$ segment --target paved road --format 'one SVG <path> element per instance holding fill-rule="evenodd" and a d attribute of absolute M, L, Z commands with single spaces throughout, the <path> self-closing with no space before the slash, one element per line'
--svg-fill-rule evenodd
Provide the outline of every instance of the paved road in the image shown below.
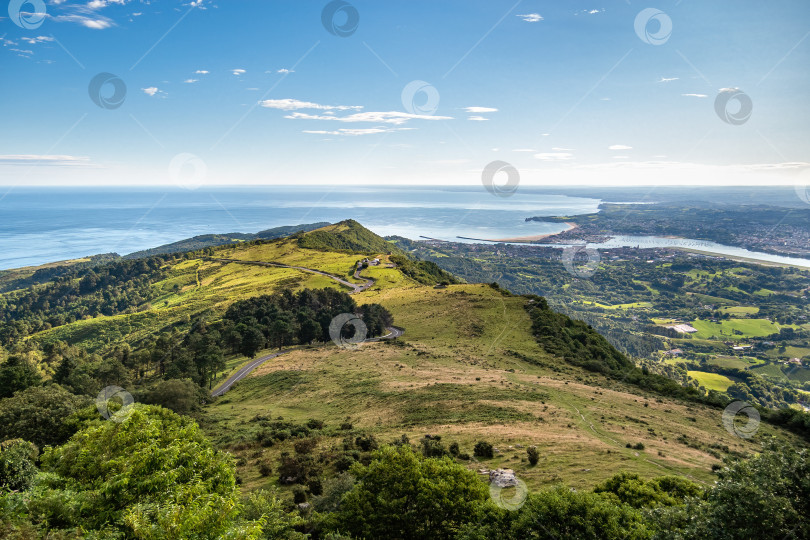
<path fill-rule="evenodd" d="M 354 278 L 366 280 L 362 285 L 353 284 L 336 276 L 317 270 L 304 267 L 286 265 L 277 263 L 258 261 L 246 261 L 233 259 L 215 258 L 206 259 L 218 262 L 244 264 L 272 267 L 279 267 L 295 269 L 325 276 L 330 278 L 341 284 L 353 289 L 351 294 L 362 292 L 373 286 L 375 280 L 360 276 L 361 268 L 357 268 L 354 274 Z M 216 397 L 224 394 L 237 382 L 241 380 L 266 361 L 287 353 L 295 349 L 284 349 L 277 352 L 257 358 L 239 370 L 211 392 L 212 396 Z M 376 342 L 388 339 L 394 339 L 403 335 L 404 329 L 392 326 L 387 328 L 389 334 L 379 337 L 366 339 L 365 342 Z"/>

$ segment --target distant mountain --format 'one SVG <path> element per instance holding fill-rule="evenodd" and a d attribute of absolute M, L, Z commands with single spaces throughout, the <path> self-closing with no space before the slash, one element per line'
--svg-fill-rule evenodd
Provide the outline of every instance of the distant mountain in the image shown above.
<path fill-rule="evenodd" d="M 316 223 L 277 227 L 254 233 L 234 233 L 201 235 L 157 247 L 131 253 L 122 258 L 127 259 L 135 259 L 158 255 L 178 253 L 206 248 L 260 239 L 265 240 L 271 240 L 285 237 L 297 233 L 310 231 L 330 225 L 327 221 Z"/>

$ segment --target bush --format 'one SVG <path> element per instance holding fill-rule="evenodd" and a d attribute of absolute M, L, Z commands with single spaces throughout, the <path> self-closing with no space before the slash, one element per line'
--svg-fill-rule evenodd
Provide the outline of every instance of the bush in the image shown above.
<path fill-rule="evenodd" d="M 272 472 L 272 467 L 268 460 L 264 459 L 259 462 L 259 472 L 262 477 L 268 477 Z"/>
<path fill-rule="evenodd" d="M 367 468 L 356 464 L 352 474 L 363 479 L 342 497 L 340 515 L 341 531 L 363 538 L 425 538 L 438 539 L 451 538 L 462 524 L 476 519 L 489 496 L 487 486 L 479 480 L 474 472 L 446 457 L 440 459 L 423 457 L 406 446 L 387 446 L 373 453 L 373 459 Z"/>
<path fill-rule="evenodd" d="M 20 439 L 12 439 L 0 443 L 0 490 L 25 491 L 30 487 L 37 472 L 35 462 L 39 452 L 34 444 Z"/>
<path fill-rule="evenodd" d="M 492 444 L 484 441 L 478 441 L 474 447 L 474 454 L 476 457 L 489 458 L 494 458 L 494 450 Z"/>
<path fill-rule="evenodd" d="M 534 466 L 538 463 L 539 459 L 539 453 L 536 447 L 532 446 L 527 449 L 528 458 L 530 465 Z"/>
<path fill-rule="evenodd" d="M 443 444 L 438 439 L 427 436 L 420 441 L 422 454 L 426 457 L 441 457 L 447 455 L 447 451 Z"/>
<path fill-rule="evenodd" d="M 296 485 L 293 489 L 293 497 L 294 503 L 298 504 L 303 503 L 307 501 L 307 497 L 304 488 Z"/>
<path fill-rule="evenodd" d="M 345 422 L 341 424 L 340 429 L 343 430 L 352 430 L 353 428 L 353 424 L 349 422 Z"/>
<path fill-rule="evenodd" d="M 295 441 L 294 446 L 295 452 L 299 454 L 310 454 L 317 444 L 317 439 L 313 438 L 309 438 L 307 439 L 302 439 Z"/>
<path fill-rule="evenodd" d="M 454 442 L 450 444 L 449 448 L 449 452 L 452 456 L 457 457 L 459 456 L 460 452 L 460 448 L 458 442 Z"/>
<path fill-rule="evenodd" d="M 310 419 L 306 424 L 309 429 L 317 430 L 321 430 L 324 426 L 324 422 L 320 420 L 312 419 Z"/>

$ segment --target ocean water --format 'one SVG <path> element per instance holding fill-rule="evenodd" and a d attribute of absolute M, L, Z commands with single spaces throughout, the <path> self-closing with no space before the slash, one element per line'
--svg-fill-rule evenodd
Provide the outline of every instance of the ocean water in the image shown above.
<path fill-rule="evenodd" d="M 258 186 L 191 190 L 156 188 L 16 188 L 0 192 L 0 270 L 111 252 L 123 255 L 201 234 L 239 232 L 251 233 L 277 226 L 325 221 L 334 222 L 353 218 L 379 235 L 399 235 L 418 240 L 421 236 L 458 241 L 458 237 L 497 239 L 554 233 L 565 229 L 566 225 L 525 221 L 526 217 L 579 214 L 596 211 L 601 200 L 584 196 L 569 196 L 527 188 L 508 198 L 495 197 L 479 186 L 460 187 Z"/>

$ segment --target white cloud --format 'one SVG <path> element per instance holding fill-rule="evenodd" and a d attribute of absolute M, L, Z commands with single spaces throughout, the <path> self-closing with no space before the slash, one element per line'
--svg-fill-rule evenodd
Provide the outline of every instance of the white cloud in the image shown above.
<path fill-rule="evenodd" d="M 480 113 L 497 112 L 498 110 L 497 108 L 485 107 L 475 106 L 463 108 L 467 113 Z"/>
<path fill-rule="evenodd" d="M 684 93 L 686 94 L 681 94 L 682 96 L 687 97 L 705 98 L 709 97 L 705 94 L 689 93 Z"/>
<path fill-rule="evenodd" d="M 246 73 L 246 70 L 242 69 L 233 69 L 232 72 L 233 74 L 238 76 L 243 74 Z"/>
<path fill-rule="evenodd" d="M 606 12 L 604 8 L 601 9 L 589 9 L 591 10 L 586 9 L 575 12 L 575 15 L 582 15 L 580 14 L 590 15 L 602 13 Z"/>
<path fill-rule="evenodd" d="M 468 117 L 468 120 L 473 121 L 489 121 L 489 119 L 485 117 L 481 116 L 472 116 Z"/>
<path fill-rule="evenodd" d="M 569 148 L 553 147 L 552 150 L 556 152 L 571 152 L 574 150 Z"/>
<path fill-rule="evenodd" d="M 679 80 L 679 78 L 677 77 L 670 78 L 662 77 L 661 78 L 658 82 L 659 83 L 663 83 L 675 81 Z"/>
<path fill-rule="evenodd" d="M 33 51 L 29 50 L 25 50 L 16 48 L 12 48 L 9 50 L 19 53 L 19 55 L 23 56 L 24 55 L 33 55 Z"/>
<path fill-rule="evenodd" d="M 194 72 L 196 73 L 194 74 L 207 74 L 210 72 L 206 70 L 198 70 Z"/>
<path fill-rule="evenodd" d="M 622 145 L 612 145 L 607 148 L 610 150 L 630 150 L 634 149 L 630 146 Z"/>
<path fill-rule="evenodd" d="M 294 73 L 294 70 L 287 69 L 285 68 L 281 68 L 283 69 L 279 69 L 275 72 L 279 73 L 284 74 Z"/>
<path fill-rule="evenodd" d="M 554 152 L 550 153 L 539 153 L 534 155 L 534 157 L 542 161 L 564 161 L 569 160 L 573 158 L 573 154 L 565 152 Z"/>
<path fill-rule="evenodd" d="M 516 15 L 519 17 L 524 21 L 533 23 L 534 22 L 538 22 L 544 20 L 544 19 L 540 14 L 536 13 L 529 13 L 531 14 L 526 14 Z"/>
<path fill-rule="evenodd" d="M 199 79 L 190 79 L 192 78 L 184 80 L 184 83 L 195 83 L 199 81 Z"/>
<path fill-rule="evenodd" d="M 33 44 L 45 42 L 50 42 L 54 41 L 54 38 L 46 36 L 33 37 L 35 38 L 25 37 L 20 38 L 30 44 Z"/>
<path fill-rule="evenodd" d="M 385 128 L 379 127 L 377 128 L 370 128 L 364 129 L 340 128 L 334 131 L 320 130 L 304 130 L 302 133 L 327 135 L 346 136 L 359 136 L 364 135 L 384 133 L 398 131 L 409 130 L 414 128 Z"/>
<path fill-rule="evenodd" d="M 149 87 L 145 88 L 142 88 L 142 91 L 146 94 L 150 96 L 155 96 L 159 91 L 160 90 L 156 87 Z"/>
<path fill-rule="evenodd" d="M 534 149 L 522 148 L 517 148 L 519 149 L 514 149 L 511 151 L 516 152 L 524 152 L 533 153 L 538 151 Z"/>
<path fill-rule="evenodd" d="M 33 166 L 37 165 L 48 166 L 87 166 L 91 165 L 89 158 L 66 155 L 36 155 L 21 154 L 17 155 L 0 155 L 0 165 L 24 165 Z"/>
<path fill-rule="evenodd" d="M 330 111 L 331 110 L 359 110 L 363 108 L 362 106 L 336 106 L 324 105 L 312 102 L 307 102 L 294 99 L 270 99 L 261 101 L 258 103 L 263 107 L 284 110 L 314 109 Z"/>
<path fill-rule="evenodd" d="M 111 19 L 95 14 L 91 16 L 75 13 L 71 14 L 61 15 L 53 17 L 53 20 L 59 22 L 73 22 L 92 29 L 105 29 L 115 25 Z"/>
<path fill-rule="evenodd" d="M 317 115 L 295 112 L 284 117 L 290 119 L 327 120 L 350 123 L 359 122 L 370 122 L 397 125 L 401 125 L 413 119 L 430 120 L 449 120 L 453 119 L 452 117 L 440 116 L 418 115 L 396 111 L 382 112 L 362 112 L 340 117 L 332 115 Z"/>

